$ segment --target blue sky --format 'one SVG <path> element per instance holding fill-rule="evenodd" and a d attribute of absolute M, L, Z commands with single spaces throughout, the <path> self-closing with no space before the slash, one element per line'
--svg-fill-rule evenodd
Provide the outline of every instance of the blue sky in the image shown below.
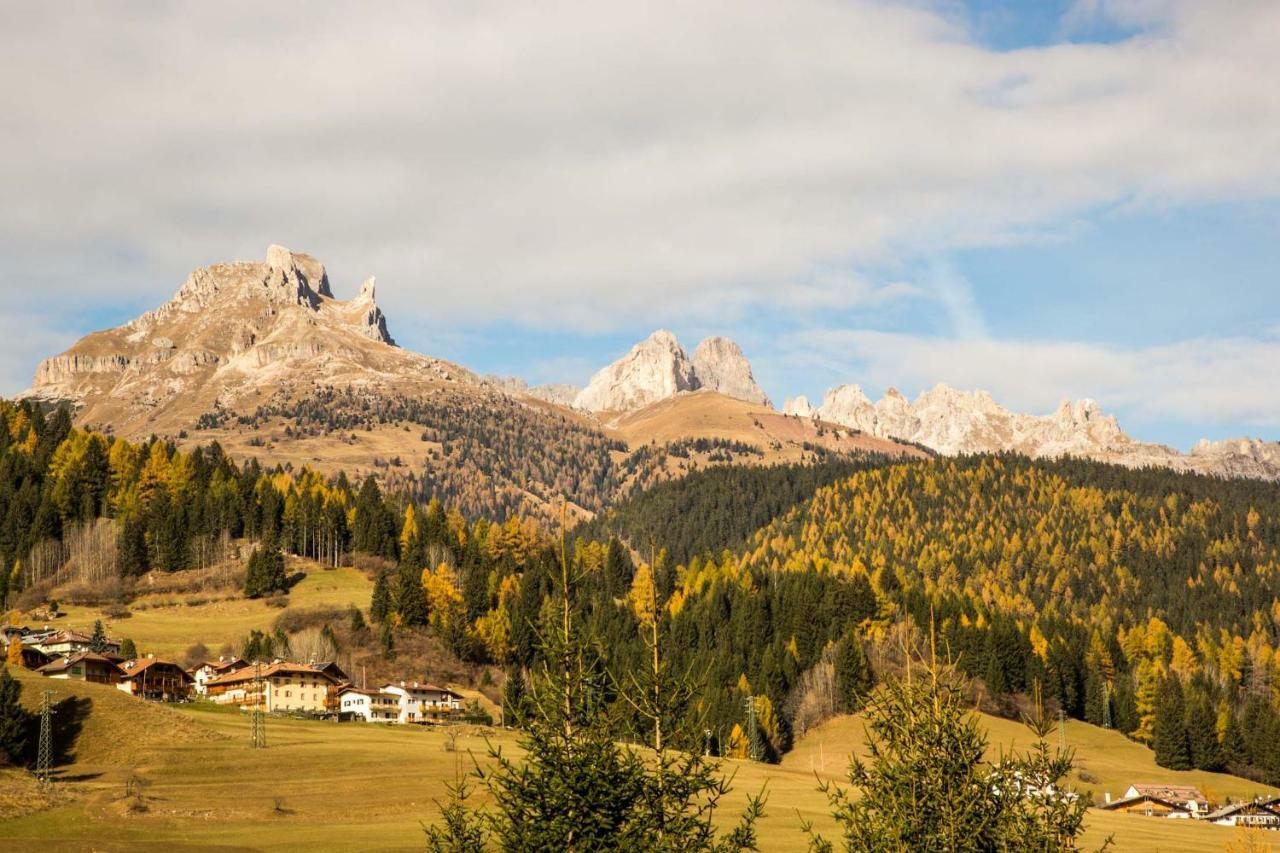
<path fill-rule="evenodd" d="M 912 396 L 938 382 L 986 390 L 1014 409 L 1049 412 L 1062 397 L 1094 397 L 1135 436 L 1185 448 L 1200 437 L 1280 436 L 1280 151 L 1280 7 L 1262 0 L 1210 5 L 1189 0 L 1055 0 L 1051 2 L 802 0 L 786 4 L 709 0 L 693 4 L 563 3 L 537 14 L 524 3 L 462 7 L 391 3 L 364 10 L 337 3 L 223 4 L 202 8 L 159 3 L 134 19 L 89 2 L 66 14 L 37 6 L 16 8 L 0 38 L 1 181 L 8 189 L 0 217 L 0 393 L 20 392 L 40 361 L 91 329 L 118 324 L 168 298 L 192 268 L 221 260 L 260 258 L 273 241 L 322 258 L 341 297 L 373 273 L 393 333 L 402 344 L 488 372 L 578 384 L 658 326 L 674 330 L 689 349 L 709 333 L 738 339 L 774 402 L 855 381 L 875 396 L 891 385 Z"/>

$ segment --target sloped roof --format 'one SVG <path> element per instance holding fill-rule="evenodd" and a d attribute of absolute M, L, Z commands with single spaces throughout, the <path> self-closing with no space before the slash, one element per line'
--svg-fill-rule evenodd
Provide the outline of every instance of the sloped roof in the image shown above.
<path fill-rule="evenodd" d="M 1166 799 L 1149 794 L 1139 794 L 1135 796 L 1120 798 L 1104 804 L 1100 808 L 1104 810 L 1111 810 L 1147 801 L 1161 804 L 1173 810 L 1185 812 L 1189 811 L 1184 801 L 1180 802 Z"/>
<path fill-rule="evenodd" d="M 194 680 L 178 663 L 161 658 L 149 657 L 130 661 L 121 667 L 125 679 L 133 678 L 141 674 L 148 669 L 157 666 L 168 666 L 179 672 L 186 681 Z"/>
<path fill-rule="evenodd" d="M 37 672 L 46 673 L 64 671 L 76 663 L 85 662 L 98 662 L 119 669 L 115 660 L 106 656 L 92 652 L 80 652 L 70 655 L 62 656 L 36 670 Z"/>
<path fill-rule="evenodd" d="M 1192 786 L 1182 786 L 1162 784 L 1135 784 L 1130 787 L 1140 795 L 1150 796 L 1157 799 L 1181 803 L 1190 802 L 1207 803 L 1207 798 L 1200 790 Z"/>
<path fill-rule="evenodd" d="M 335 684 L 341 683 L 328 672 L 309 665 L 285 662 L 275 662 L 261 667 L 260 676 L 265 679 L 273 676 L 298 674 L 322 677 Z M 206 682 L 206 686 L 218 686 L 252 681 L 260 675 L 256 672 L 257 668 L 251 664 L 237 670 L 220 675 Z"/>
<path fill-rule="evenodd" d="M 1280 811 L 1266 802 L 1254 801 L 1246 801 L 1225 805 L 1205 816 L 1204 820 L 1215 820 L 1228 817 L 1239 812 L 1247 810 L 1251 813 L 1263 812 L 1280 818 Z"/>

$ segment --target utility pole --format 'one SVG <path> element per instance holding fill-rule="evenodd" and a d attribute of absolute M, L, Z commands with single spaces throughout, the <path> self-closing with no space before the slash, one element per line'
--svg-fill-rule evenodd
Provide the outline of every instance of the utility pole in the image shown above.
<path fill-rule="evenodd" d="M 255 664 L 255 673 L 254 686 L 255 698 L 251 721 L 251 748 L 259 749 L 266 748 L 265 725 L 263 706 L 265 699 L 261 677 L 261 663 L 259 659 Z"/>
<path fill-rule="evenodd" d="M 45 690 L 43 694 L 41 711 L 36 774 L 41 787 L 47 790 L 52 784 L 51 768 L 52 764 L 52 736 L 51 719 L 53 712 L 50 702 L 51 691 Z"/>

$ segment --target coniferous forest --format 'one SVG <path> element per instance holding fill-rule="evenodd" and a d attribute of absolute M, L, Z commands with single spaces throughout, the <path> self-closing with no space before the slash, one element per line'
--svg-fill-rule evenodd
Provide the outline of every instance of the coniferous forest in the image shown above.
<path fill-rule="evenodd" d="M 540 642 L 560 587 L 580 627 L 585 664 L 596 673 L 592 695 L 615 737 L 642 738 L 647 718 L 622 695 L 621 679 L 645 666 L 644 620 L 660 624 L 672 670 L 697 674 L 679 727 L 693 748 L 770 760 L 786 752 L 795 738 L 824 717 L 857 708 L 873 683 L 900 667 L 901 638 L 932 630 L 962 672 L 983 686 L 987 707 L 1010 714 L 1039 686 L 1050 707 L 1149 743 L 1164 766 L 1221 769 L 1280 783 L 1280 489 L 1269 483 L 1215 479 L 1072 460 L 1035 461 L 1013 455 L 898 462 L 875 458 L 775 469 L 723 467 L 658 487 L 566 536 L 543 521 L 511 515 L 499 522 L 364 481 L 230 460 L 215 444 L 185 453 L 158 439 L 138 445 L 72 427 L 68 413 L 0 403 L 0 592 L 10 607 L 68 579 L 101 584 L 151 571 L 178 572 L 226 560 L 238 540 L 255 542 L 251 594 L 275 593 L 284 586 L 274 547 L 336 565 L 361 552 L 383 559 L 368 612 L 389 644 L 400 631 L 432 631 L 458 657 L 504 668 L 511 714 L 519 716 L 519 688 L 547 663 Z M 575 583 L 557 582 L 567 562 Z"/>

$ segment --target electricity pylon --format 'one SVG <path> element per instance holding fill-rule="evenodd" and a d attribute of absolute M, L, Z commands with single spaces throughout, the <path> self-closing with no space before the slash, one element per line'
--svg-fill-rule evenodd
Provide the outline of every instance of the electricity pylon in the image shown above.
<path fill-rule="evenodd" d="M 260 660 L 255 662 L 254 692 L 255 696 L 254 705 L 251 714 L 251 747 L 257 749 L 266 748 L 265 721 L 263 706 L 265 699 L 261 677 L 261 665 Z"/>
<path fill-rule="evenodd" d="M 51 691 L 44 690 L 41 709 L 36 775 L 41 786 L 47 789 L 52 784 L 52 732 L 51 719 L 53 712 L 50 702 Z"/>

